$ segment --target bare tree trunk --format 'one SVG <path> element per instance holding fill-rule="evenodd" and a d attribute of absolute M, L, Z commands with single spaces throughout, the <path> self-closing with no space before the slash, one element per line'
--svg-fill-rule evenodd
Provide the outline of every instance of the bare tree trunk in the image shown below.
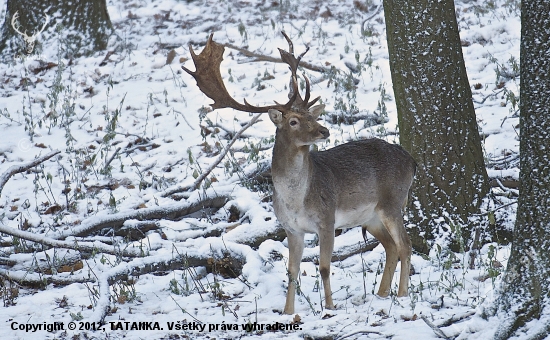
<path fill-rule="evenodd" d="M 412 190 L 412 208 L 408 209 L 411 239 L 416 250 L 427 253 L 430 248 L 426 241 L 434 238 L 442 228 L 451 229 L 459 236 L 450 245 L 457 251 L 464 240 L 468 239 L 472 231 L 468 223 L 468 217 L 477 212 L 482 200 L 489 191 L 488 181 L 471 93 L 464 64 L 453 0 L 436 1 L 426 0 L 384 0 L 388 45 L 393 86 L 398 113 L 401 145 L 413 156 L 419 166 Z"/>
<path fill-rule="evenodd" d="M 550 19 L 547 14 L 550 13 L 550 3 L 544 0 L 522 1 L 521 11 L 520 84 L 520 189 L 517 216 L 511 253 L 503 280 L 499 299 L 497 301 L 498 312 L 501 323 L 495 336 L 496 339 L 507 339 L 519 335 L 524 339 L 545 339 L 550 332 L 550 192 L 547 187 L 550 182 L 550 80 L 547 75 L 550 67 Z"/>
<path fill-rule="evenodd" d="M 0 34 L 0 54 L 3 59 L 11 59 L 22 54 L 29 54 L 28 45 L 12 26 L 12 19 L 16 12 L 18 17 L 19 31 L 31 36 L 42 28 L 45 23 L 46 14 L 50 17 L 50 21 L 39 37 L 31 53 L 40 53 L 45 41 L 60 38 L 65 57 L 73 57 L 90 54 L 97 51 L 106 49 L 109 37 L 113 32 L 113 30 L 107 10 L 106 0 L 63 1 L 59 0 L 46 1 L 40 0 L 7 0 L 6 15 Z M 55 30 L 59 27 L 59 36 Z"/>

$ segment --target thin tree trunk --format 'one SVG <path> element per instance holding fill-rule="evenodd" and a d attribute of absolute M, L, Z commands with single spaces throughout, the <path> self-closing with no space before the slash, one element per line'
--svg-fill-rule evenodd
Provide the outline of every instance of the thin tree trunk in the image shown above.
<path fill-rule="evenodd" d="M 548 75 L 550 67 L 550 2 L 544 0 L 522 1 L 521 12 L 521 40 L 520 55 L 521 59 L 520 72 L 520 192 L 518 202 L 518 209 L 510 258 L 503 279 L 500 296 L 497 302 L 498 312 L 501 324 L 494 338 L 503 339 L 521 335 L 522 339 L 545 339 L 550 332 L 550 191 L 548 187 L 550 180 L 550 79 Z M 536 321 L 528 326 L 529 321 Z"/>
<path fill-rule="evenodd" d="M 419 166 L 412 190 L 411 209 L 408 208 L 411 239 L 416 250 L 427 253 L 430 248 L 426 241 L 435 238 L 443 226 L 443 232 L 452 229 L 458 237 L 453 241 L 454 250 L 459 250 L 462 241 L 469 238 L 471 231 L 468 221 L 469 216 L 477 212 L 482 200 L 489 191 L 488 182 L 472 98 L 464 63 L 453 0 L 432 1 L 428 0 L 384 0 L 388 45 L 393 86 L 398 113 L 401 145 L 413 156 Z"/>
<path fill-rule="evenodd" d="M 113 32 L 113 30 L 107 10 L 106 0 L 65 1 L 57 0 L 48 1 L 38 0 L 7 0 L 5 20 L 0 33 L 0 54 L 3 59 L 12 59 L 23 54 L 32 54 L 41 53 L 44 43 L 57 40 L 63 50 L 63 56 L 68 58 L 90 54 L 97 51 L 106 49 L 109 37 Z M 12 26 L 12 18 L 16 12 L 18 17 L 18 30 L 31 36 L 42 28 L 46 22 L 46 15 L 51 18 L 45 29 L 39 36 L 33 48 L 29 51 L 29 44 L 25 42 L 22 36 L 16 32 Z"/>

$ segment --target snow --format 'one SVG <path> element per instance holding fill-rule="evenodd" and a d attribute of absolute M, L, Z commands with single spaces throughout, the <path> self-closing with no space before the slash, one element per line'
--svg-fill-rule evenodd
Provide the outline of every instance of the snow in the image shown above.
<path fill-rule="evenodd" d="M 265 117 L 232 146 L 234 151 L 210 174 L 216 178 L 209 188 L 196 190 L 179 203 L 161 194 L 170 187 L 190 185 L 213 162 L 234 133 L 253 117 L 249 114 L 226 109 L 207 113 L 202 119 L 199 112 L 210 103 L 180 66 L 194 69 L 187 45 L 199 53 L 211 31 L 218 42 L 227 42 L 268 56 L 279 57 L 276 47 L 287 48 L 280 31 L 285 30 L 293 40 L 297 54 L 310 45 L 305 62 L 350 73 L 348 66 L 366 58 L 372 61 L 359 73 L 351 73 L 358 81 L 354 94 L 361 115 L 374 113 L 381 98 L 381 84 L 386 92 L 387 123 L 372 126 L 363 118 L 351 125 L 333 124 L 328 114 L 322 123 L 331 130 L 331 138 L 318 148 L 327 148 L 352 139 L 376 136 L 398 143 L 397 115 L 393 94 L 382 10 L 367 22 L 375 34 L 361 37 L 361 22 L 376 12 L 377 0 L 367 14 L 357 10 L 352 0 L 319 2 L 250 0 L 242 2 L 153 0 L 123 2 L 109 1 L 108 9 L 111 19 L 127 48 L 111 55 L 102 67 L 107 52 L 65 62 L 59 103 L 50 108 L 52 87 L 58 67 L 36 73 L 30 71 L 42 61 L 58 63 L 57 46 L 45 47 L 40 55 L 0 66 L 0 127 L 3 138 L 0 147 L 0 173 L 59 148 L 61 157 L 43 163 L 43 171 L 18 174 L 9 179 L 0 196 L 1 225 L 19 230 L 27 220 L 35 236 L 58 239 L 99 220 L 134 212 L 137 208 L 166 210 L 215 195 L 232 196 L 222 209 L 212 214 L 191 216 L 179 221 L 159 221 L 161 229 L 150 231 L 143 241 L 127 241 L 107 233 L 93 239 L 129 249 L 146 249 L 149 257 L 122 260 L 116 256 L 99 253 L 83 260 L 83 269 L 62 275 L 91 281 L 36 289 L 20 287 L 11 304 L 8 281 L 2 289 L 5 307 L 0 308 L 0 331 L 4 339 L 25 339 L 30 336 L 15 325 L 64 323 L 65 331 L 32 333 L 33 339 L 67 339 L 77 335 L 107 339 L 212 338 L 295 339 L 326 336 L 342 339 L 386 338 L 411 340 L 439 338 L 421 317 L 426 317 L 437 326 L 451 318 L 475 314 L 440 330 L 457 339 L 490 338 L 498 326 L 498 317 L 483 319 L 480 312 L 494 301 L 501 278 L 487 276 L 489 270 L 504 271 L 510 246 L 493 244 L 482 249 L 474 270 L 468 268 L 469 254 L 447 254 L 434 248 L 428 258 L 415 253 L 411 261 L 416 273 L 412 274 L 409 298 L 379 298 L 376 294 L 385 258 L 383 247 L 333 263 L 331 279 L 336 310 L 324 310 L 317 264 L 302 261 L 300 281 L 304 295 L 296 297 L 299 330 L 243 332 L 242 325 L 249 323 L 290 325 L 296 317 L 281 314 L 286 296 L 288 251 L 286 241 L 266 240 L 255 250 L 244 242 L 278 227 L 271 203 L 266 203 L 267 192 L 255 192 L 240 184 L 241 177 L 256 170 L 256 165 L 270 160 L 275 126 Z M 487 160 L 518 154 L 519 120 L 501 88 L 519 95 L 519 78 L 497 78 L 496 67 L 511 69 L 511 57 L 519 60 L 520 20 L 516 2 L 496 0 L 496 9 L 486 9 L 486 2 L 456 1 L 464 55 Z M 243 97 L 256 106 L 286 101 L 288 81 L 287 65 L 254 61 L 227 47 L 220 70 L 230 94 L 242 102 Z M 208 256 L 225 252 L 241 256 L 245 263 L 238 279 L 229 279 L 207 273 L 205 267 L 142 275 L 129 282 L 110 285 L 110 295 L 95 293 L 106 290 L 108 275 L 182 254 Z M 73 256 L 75 251 L 15 252 L 11 237 L 1 236 L 0 257 L 18 261 L 18 266 L 0 265 L 0 269 L 17 278 L 42 277 L 31 270 L 55 257 Z M 350 100 L 326 78 L 312 86 L 312 96 L 320 95 L 330 116 L 338 99 Z M 83 177 L 87 179 L 80 187 L 84 194 L 71 211 L 43 214 L 48 207 L 65 204 L 66 196 L 62 192 L 68 184 L 74 193 Z M 98 322 L 103 307 L 111 308 L 103 331 L 67 330 L 68 322 Z M 65 99 L 76 108 L 69 129 L 46 117 L 52 109 L 61 114 Z M 518 179 L 518 162 L 487 168 L 490 178 Z M 118 322 L 158 322 L 164 330 L 112 330 L 110 326 Z M 500 228 L 513 229 L 515 203 L 494 212 Z M 356 227 L 336 238 L 335 249 L 362 241 L 361 231 Z M 110 118 L 118 114 L 117 133 L 107 145 L 103 142 Z M 168 323 L 205 324 L 205 330 L 168 330 Z M 493 191 L 501 201 L 482 204 L 493 209 L 513 201 L 497 187 Z M 313 236 L 307 236 L 304 257 L 320 253 Z M 99 172 L 118 147 L 122 151 L 111 163 L 110 176 Z M 227 221 L 231 205 L 239 210 L 238 221 Z M 25 127 L 32 114 L 35 132 L 31 139 Z M 96 155 L 96 164 L 83 169 L 76 166 Z M 165 65 L 166 56 L 173 47 L 176 55 L 171 65 Z M 252 144 L 260 149 L 253 159 L 245 149 Z M 207 231 L 228 229 L 220 236 L 205 236 Z M 304 70 L 312 81 L 321 78 L 318 72 Z M 0 23 L 5 15 L 6 1 L 0 0 Z M 28 91 L 20 84 L 24 76 L 30 79 Z M 137 148 L 139 138 L 147 141 L 142 149 Z M 395 273 L 393 285 L 396 291 L 399 272 Z M 257 78 L 266 89 L 257 91 Z M 67 145 L 67 132 L 75 139 Z M 265 73 L 275 78 L 261 81 Z M 201 126 L 210 132 L 201 136 Z M 237 325 L 239 330 L 221 330 Z M 331 15 L 319 16 L 328 8 Z M 66 241 L 83 241 L 72 237 Z"/>

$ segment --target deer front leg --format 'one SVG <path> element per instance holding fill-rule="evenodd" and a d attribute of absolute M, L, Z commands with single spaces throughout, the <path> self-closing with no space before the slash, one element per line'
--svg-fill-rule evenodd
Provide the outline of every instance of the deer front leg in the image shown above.
<path fill-rule="evenodd" d="M 286 314 L 294 314 L 294 309 L 296 290 L 296 284 L 299 277 L 300 265 L 304 248 L 304 233 L 295 233 L 286 231 L 289 251 L 288 270 L 288 288 L 285 306 L 283 313 Z"/>
<path fill-rule="evenodd" d="M 330 281 L 330 270 L 332 254 L 334 246 L 334 230 L 331 228 L 320 229 L 319 235 L 320 245 L 320 259 L 319 257 L 320 272 L 323 284 L 325 299 L 325 309 L 334 309 L 335 307 L 332 299 L 332 295 Z"/>

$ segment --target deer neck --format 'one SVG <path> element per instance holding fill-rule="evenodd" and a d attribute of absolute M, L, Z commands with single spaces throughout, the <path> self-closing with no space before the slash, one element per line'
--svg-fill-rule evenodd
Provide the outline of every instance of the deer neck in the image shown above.
<path fill-rule="evenodd" d="M 272 165 L 272 176 L 275 190 L 280 192 L 290 190 L 296 194 L 305 193 L 312 173 L 311 168 L 312 164 L 309 149 L 309 145 L 297 146 L 288 138 L 277 131 L 273 150 Z"/>

